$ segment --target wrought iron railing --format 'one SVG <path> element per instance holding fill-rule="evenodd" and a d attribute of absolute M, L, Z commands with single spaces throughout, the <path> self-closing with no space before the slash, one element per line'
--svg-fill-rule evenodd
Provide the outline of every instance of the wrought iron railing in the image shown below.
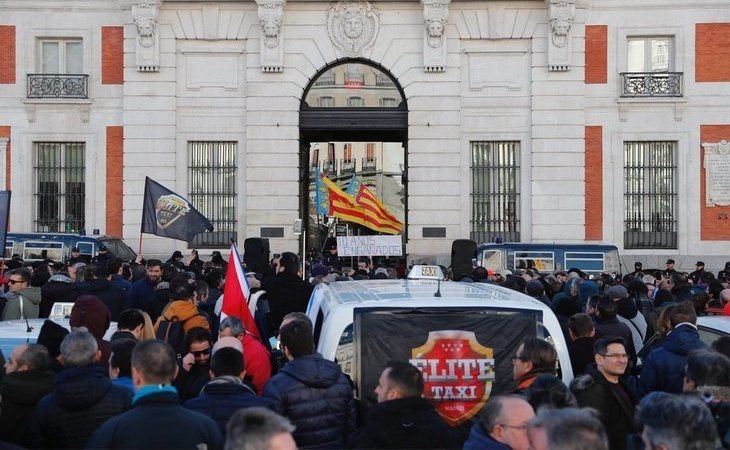
<path fill-rule="evenodd" d="M 27 74 L 27 98 L 73 98 L 84 99 L 88 98 L 88 81 L 89 75 L 85 74 Z"/>
<path fill-rule="evenodd" d="M 377 162 L 375 159 L 370 160 L 370 159 L 363 158 L 361 161 L 362 172 L 371 172 L 376 170 Z"/>
<path fill-rule="evenodd" d="M 35 208 L 34 229 L 38 232 L 78 232 L 84 228 L 85 218 L 85 142 L 35 142 L 35 164 L 34 168 L 35 188 Z"/>
<path fill-rule="evenodd" d="M 624 72 L 620 74 L 622 78 L 622 90 L 621 97 L 629 98 L 636 97 L 682 97 L 682 84 L 683 72 L 665 72 L 661 73 L 639 72 Z"/>
<path fill-rule="evenodd" d="M 344 159 L 340 160 L 340 173 L 341 175 L 345 175 L 354 174 L 355 172 L 355 160 L 351 159 L 347 160 Z"/>

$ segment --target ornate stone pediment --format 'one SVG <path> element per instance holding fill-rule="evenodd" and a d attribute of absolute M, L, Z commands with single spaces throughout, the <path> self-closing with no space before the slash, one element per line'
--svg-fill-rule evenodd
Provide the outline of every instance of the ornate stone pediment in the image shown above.
<path fill-rule="evenodd" d="M 374 6 L 369 1 L 345 1 L 334 3 L 328 12 L 328 32 L 332 43 L 341 56 L 354 57 L 362 57 L 367 49 L 373 46 L 378 34 L 380 22 L 380 18 Z"/>
<path fill-rule="evenodd" d="M 428 72 L 439 72 L 444 71 L 446 64 L 446 31 L 448 16 L 448 6 L 451 0 L 421 0 L 424 14 L 424 69 Z"/>
<path fill-rule="evenodd" d="M 282 32 L 284 9 L 287 0 L 256 0 L 258 7 L 258 17 L 262 28 L 261 43 L 261 70 L 264 72 L 281 72 L 283 69 L 283 39 Z"/>
<path fill-rule="evenodd" d="M 575 17 L 576 11 L 575 0 L 546 0 L 548 4 L 549 20 L 548 66 L 549 71 L 566 71 L 570 70 L 572 54 L 572 47 L 571 30 Z"/>
<path fill-rule="evenodd" d="M 134 3 L 131 8 L 133 20 L 137 28 L 138 34 L 136 42 L 136 60 L 137 70 L 143 72 L 155 72 L 159 71 L 160 63 L 160 45 L 159 34 L 157 28 L 158 23 L 159 9 L 157 1 L 152 2 Z"/>

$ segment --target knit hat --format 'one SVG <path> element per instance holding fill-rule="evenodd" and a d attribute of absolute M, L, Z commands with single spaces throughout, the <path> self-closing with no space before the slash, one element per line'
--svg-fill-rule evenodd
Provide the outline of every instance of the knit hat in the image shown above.
<path fill-rule="evenodd" d="M 626 288 L 622 285 L 616 285 L 609 288 L 606 293 L 609 298 L 613 300 L 623 299 L 624 298 L 628 298 L 628 292 Z"/>
<path fill-rule="evenodd" d="M 312 267 L 312 276 L 324 276 L 328 274 L 329 270 L 328 266 L 325 265 L 321 263 L 315 263 Z"/>
<path fill-rule="evenodd" d="M 533 280 L 526 283 L 526 292 L 528 296 L 535 298 L 540 297 L 544 294 L 545 290 L 543 284 L 539 281 Z"/>
<path fill-rule="evenodd" d="M 98 297 L 91 295 L 83 295 L 77 299 L 71 311 L 69 324 L 73 328 L 85 326 L 93 336 L 98 340 L 102 339 L 109 327 L 111 322 L 111 315 L 108 309 L 105 305 Z"/>

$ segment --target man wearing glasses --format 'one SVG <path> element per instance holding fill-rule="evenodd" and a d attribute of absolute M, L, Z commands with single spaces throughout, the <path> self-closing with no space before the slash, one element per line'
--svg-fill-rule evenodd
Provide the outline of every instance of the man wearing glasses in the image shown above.
<path fill-rule="evenodd" d="M 574 379 L 571 385 L 571 389 L 578 401 L 579 407 L 590 407 L 596 409 L 599 413 L 599 418 L 605 427 L 612 450 L 622 450 L 627 448 L 627 436 L 638 431 L 634 419 L 634 411 L 637 400 L 635 393 L 621 377 L 627 369 L 629 359 L 623 337 L 604 337 L 597 340 L 594 347 L 594 354 L 595 364 L 590 365 L 586 370 L 586 375 Z"/>
<path fill-rule="evenodd" d="M 480 415 L 479 419 L 472 428 L 468 439 L 464 445 L 463 450 L 528 450 L 530 446 L 527 431 L 528 424 L 535 416 L 533 409 L 528 402 L 520 396 L 510 395 L 508 396 L 498 396 L 490 398 Z"/>
<path fill-rule="evenodd" d="M 9 291 L 6 296 L 7 302 L 2 312 L 2 320 L 9 320 L 25 318 L 38 318 L 39 314 L 39 306 L 41 299 L 41 289 L 38 287 L 31 287 L 30 284 L 31 273 L 26 269 L 20 268 L 10 271 L 8 281 Z"/>

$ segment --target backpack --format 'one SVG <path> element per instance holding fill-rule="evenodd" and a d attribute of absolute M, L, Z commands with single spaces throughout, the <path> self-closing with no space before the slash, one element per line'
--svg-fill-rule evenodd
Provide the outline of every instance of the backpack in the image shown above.
<path fill-rule="evenodd" d="M 182 358 L 186 350 L 184 325 L 187 320 L 180 321 L 178 317 L 174 316 L 168 320 L 162 315 L 158 327 L 156 334 L 156 338 L 169 344 L 173 349 L 178 359 Z"/>

